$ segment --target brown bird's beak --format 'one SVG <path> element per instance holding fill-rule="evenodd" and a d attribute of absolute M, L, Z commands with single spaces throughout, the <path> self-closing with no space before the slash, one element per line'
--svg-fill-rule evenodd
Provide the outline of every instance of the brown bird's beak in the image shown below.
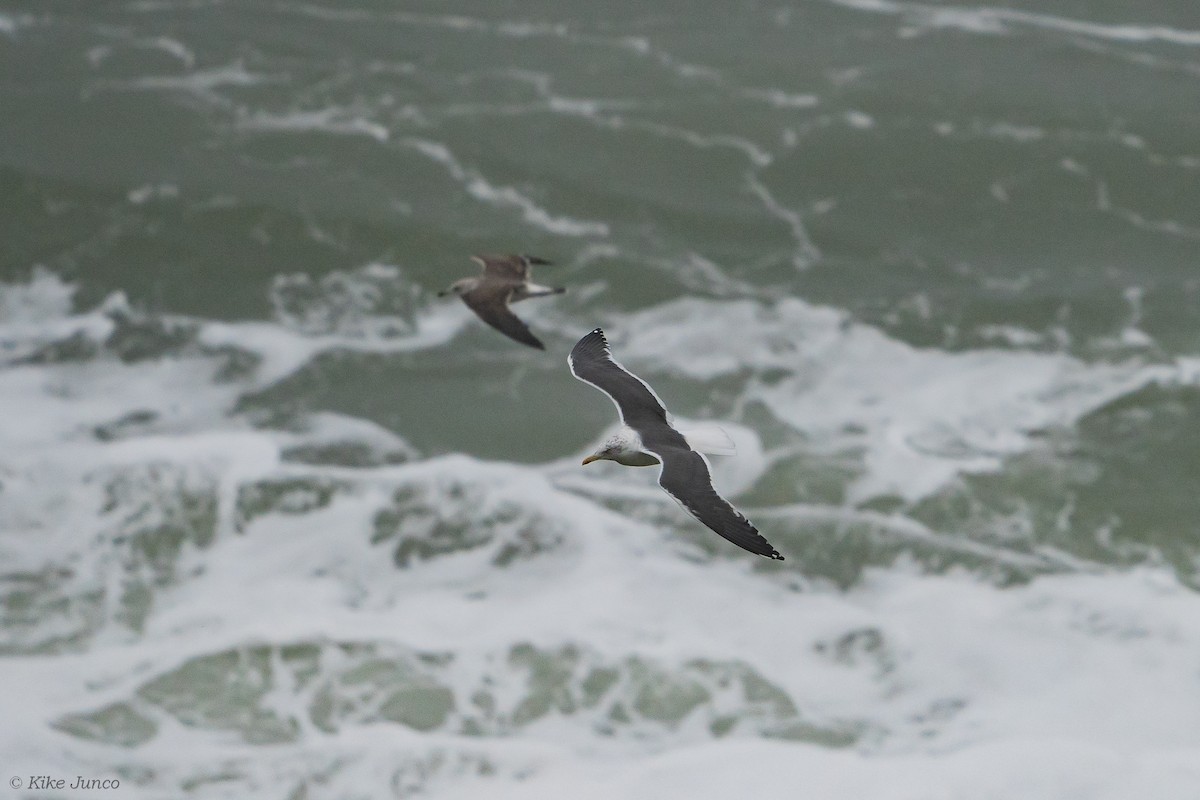
<path fill-rule="evenodd" d="M 582 460 L 582 465 L 586 465 L 595 461 L 601 460 L 601 457 L 598 455 L 592 455 Z"/>

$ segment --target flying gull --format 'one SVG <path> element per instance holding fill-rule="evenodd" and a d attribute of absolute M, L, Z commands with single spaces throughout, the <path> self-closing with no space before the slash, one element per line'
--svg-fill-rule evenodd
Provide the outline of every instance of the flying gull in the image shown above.
<path fill-rule="evenodd" d="M 564 293 L 565 289 L 536 285 L 529 280 L 531 265 L 546 265 L 552 262 L 528 255 L 476 255 L 470 257 L 484 269 L 480 276 L 460 279 L 438 295 L 445 296 L 452 293 L 458 295 L 477 316 L 489 325 L 522 344 L 545 350 L 543 343 L 533 335 L 525 323 L 511 312 L 509 304 L 532 297 L 539 297 Z"/>
<path fill-rule="evenodd" d="M 715 491 L 706 460 L 671 423 L 663 403 L 649 386 L 614 360 L 602 329 L 596 328 L 577 342 L 567 359 L 574 377 L 598 388 L 610 397 L 616 405 L 623 425 L 596 453 L 583 460 L 583 464 L 606 459 L 628 466 L 661 465 L 659 485 L 698 520 L 721 536 L 746 550 L 772 559 L 783 560 L 782 556 L 741 513 Z"/>

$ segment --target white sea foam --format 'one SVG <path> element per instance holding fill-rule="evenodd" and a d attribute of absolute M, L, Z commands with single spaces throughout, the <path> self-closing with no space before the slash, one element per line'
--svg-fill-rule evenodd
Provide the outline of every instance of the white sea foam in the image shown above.
<path fill-rule="evenodd" d="M 10 408 L 24 407 L 28 413 L 0 416 L 0 440 L 8 443 L 10 455 L 16 445 L 45 446 L 90 437 L 95 427 L 135 412 L 154 415 L 153 429 L 195 430 L 217 425 L 242 390 L 263 388 L 288 376 L 322 352 L 335 349 L 388 352 L 402 352 L 432 347 L 450 340 L 467 320 L 445 304 L 428 309 L 417 306 L 395 267 L 372 263 L 354 271 L 329 274 L 318 287 L 296 287 L 296 276 L 281 276 L 274 298 L 283 325 L 267 323 L 204 323 L 184 318 L 167 318 L 163 324 L 190 331 L 196 343 L 212 350 L 231 349 L 251 353 L 258 361 L 241 381 L 223 382 L 214 379 L 223 367 L 220 353 L 198 353 L 127 363 L 110 356 L 15 366 L 0 372 L 0 391 Z M 120 319 L 139 319 L 118 294 L 94 309 L 74 314 L 71 308 L 75 287 L 52 273 L 38 269 L 27 283 L 0 287 L 0 352 L 7 360 L 28 359 L 50 345 L 77 338 L 81 347 L 98 347 L 113 334 Z"/>
<path fill-rule="evenodd" d="M 240 60 L 230 64 L 191 71 L 178 75 L 159 75 L 145 76 L 124 81 L 115 81 L 99 84 L 105 87 L 148 90 L 178 90 L 203 95 L 212 94 L 215 89 L 230 86 L 252 86 L 280 79 L 276 77 L 248 71 Z"/>
<path fill-rule="evenodd" d="M 138 47 L 160 50 L 178 60 L 184 66 L 185 70 L 189 70 L 196 65 L 196 55 L 189 46 L 169 36 L 157 36 L 137 43 Z"/>
<path fill-rule="evenodd" d="M 309 335 L 338 334 L 349 337 L 383 340 L 413 334 L 418 300 L 415 287 L 403 279 L 400 269 L 396 265 L 372 263 L 353 270 L 329 272 L 316 282 L 306 273 L 277 275 L 270 290 L 270 300 L 276 319 L 290 329 Z"/>
<path fill-rule="evenodd" d="M 719 70 L 706 66 L 683 61 L 666 51 L 654 45 L 650 39 L 644 36 L 628 35 L 615 40 L 616 45 L 642 56 L 651 58 L 679 77 L 688 80 L 699 80 L 710 83 L 720 83 L 724 80 Z"/>
<path fill-rule="evenodd" d="M 1094 747 L 1051 738 L 986 743 L 932 759 L 920 755 L 871 760 L 850 752 L 829 751 L 818 747 L 777 743 L 716 743 L 622 764 L 593 764 L 569 759 L 542 765 L 534 779 L 473 780 L 444 790 L 446 798 L 470 798 L 482 791 L 495 798 L 549 798 L 554 797 L 655 799 L 665 797 L 719 798 L 732 796 L 781 797 L 803 796 L 815 800 L 896 800 L 900 798 L 1028 798 L 1032 800 L 1061 800 L 1068 797 L 1115 800 L 1136 796 L 1167 800 L 1188 800 L 1200 772 L 1185 756 L 1131 754 L 1114 748 Z"/>
<path fill-rule="evenodd" d="M 764 168 L 772 163 L 773 155 L 748 138 L 730 134 L 704 132 L 678 126 L 638 119 L 632 119 L 625 115 L 611 112 L 633 109 L 643 105 L 643 101 L 621 100 L 599 100 L 565 97 L 554 93 L 552 89 L 552 76 L 547 73 L 532 72 L 527 70 L 508 70 L 504 74 L 530 84 L 551 110 L 580 117 L 597 126 L 616 131 L 627 130 L 643 131 L 659 137 L 680 141 L 698 149 L 729 148 L 743 153 L 755 168 Z"/>
<path fill-rule="evenodd" d="M 92 340 L 103 338 L 112 331 L 112 322 L 106 313 L 123 309 L 125 302 L 122 295 L 114 295 L 100 308 L 89 313 L 74 315 L 70 313 L 75 288 L 47 270 L 35 267 L 29 283 L 0 287 L 0 358 L 7 361 L 29 357 L 43 347 L 53 342 L 79 336 Z"/>
<path fill-rule="evenodd" d="M 153 199 L 176 199 L 179 194 L 178 186 L 170 183 L 159 183 L 157 184 L 145 184 L 131 190 L 127 194 L 127 198 L 132 205 L 141 205 Z"/>
<path fill-rule="evenodd" d="M 772 155 L 755 143 L 743 137 L 726 134 L 709 134 L 675 126 L 652 122 L 638 121 L 627 123 L 628 127 L 644 130 L 668 138 L 677 139 L 700 149 L 708 149 L 716 147 L 732 148 L 743 153 L 755 168 L 768 167 L 773 160 Z"/>
<path fill-rule="evenodd" d="M 380 142 L 387 142 L 391 136 L 387 126 L 374 121 L 353 110 L 337 107 L 329 107 L 315 110 L 296 110 L 279 113 L 260 111 L 239 115 L 235 124 L 238 130 L 246 132 L 287 132 L 291 133 L 316 132 L 344 135 L 357 135 L 366 136 Z"/>
<path fill-rule="evenodd" d="M 6 13 L 0 13 L 0 33 L 10 37 L 14 37 L 20 29 L 34 25 L 36 22 L 36 18 L 29 14 L 17 14 L 4 12 Z"/>
<path fill-rule="evenodd" d="M 508 680 L 488 654 L 506 653 L 513 642 L 575 643 L 618 657 L 630 654 L 671 666 L 697 659 L 744 659 L 788 694 L 811 723 L 852 719 L 866 735 L 849 750 L 749 738 L 741 732 L 719 742 L 687 726 L 648 739 L 604 740 L 564 715 L 505 739 L 414 734 L 389 724 L 345 729 L 335 736 L 301 727 L 301 741 L 251 752 L 162 716 L 156 740 L 122 757 L 160 770 L 151 786 L 166 792 L 191 769 L 225 758 L 251 756 L 291 782 L 325 771 L 338 789 L 376 794 L 400 769 L 376 764 L 374 749 L 354 751 L 359 729 L 407 751 L 437 748 L 443 764 L 423 776 L 442 792 L 513 791 L 515 796 L 553 796 L 589 776 L 607 796 L 635 793 L 725 796 L 735 763 L 774 763 L 760 788 L 769 794 L 799 779 L 787 765 L 797 761 L 816 796 L 838 796 L 851 781 L 860 797 L 892 797 L 888 789 L 915 780 L 941 791 L 1023 792 L 1022 796 L 1056 797 L 1063 787 L 1091 787 L 1097 765 L 1119 754 L 1120 789 L 1155 797 L 1179 797 L 1194 778 L 1200 696 L 1189 667 L 1200 654 L 1200 599 L 1156 571 L 1043 578 L 1028 586 L 1002 591 L 964 575 L 937 577 L 881 572 L 853 592 L 795 592 L 731 563 L 686 563 L 671 558 L 654 529 L 552 488 L 534 471 L 456 457 L 377 471 L 322 511 L 261 518 L 236 537 L 223 538 L 203 556 L 204 571 L 164 594 L 146 635 L 136 643 L 92 650 L 85 659 L 28 659 L 5 670 L 10 688 L 1 709 L 26 732 L 10 751 L 76 769 L 87 750 L 74 745 L 66 756 L 44 725 L 59 714 L 129 698 L 139 684 L 199 656 L 226 648 L 276 642 L 385 641 L 456 656 L 458 681 L 482 669 L 499 688 Z M 467 502 L 511 502 L 563 522 L 569 544 L 535 564 L 500 571 L 470 551 L 399 571 L 368 542 L 371 515 L 392 483 L 411 482 L 431 486 L 453 482 L 470 486 Z M 281 683 L 269 703 L 283 718 L 308 719 L 306 694 Z M 452 766 L 458 756 L 474 752 L 494 764 L 486 784 Z M 79 678 L 81 668 L 110 677 L 100 685 Z M 233 778 L 243 793 L 258 794 L 252 778 Z M 692 783 L 701 763 L 711 764 L 704 784 Z"/>
<path fill-rule="evenodd" d="M 770 165 L 775 158 L 771 153 L 752 140 L 732 134 L 703 132 L 683 127 L 633 118 L 620 113 L 601 113 L 601 111 L 631 107 L 630 103 L 590 103 L 586 108 L 577 102 L 567 105 L 564 98 L 551 97 L 548 102 L 554 110 L 571 112 L 601 127 L 616 131 L 639 131 L 658 137 L 680 142 L 701 150 L 720 149 L 731 149 L 742 153 L 754 168 L 759 169 Z"/>
<path fill-rule="evenodd" d="M 1175 374 L 1170 367 L 1149 367 L 1138 363 L 1089 365 L 1066 355 L 1003 350 L 953 353 L 915 348 L 890 338 L 877 329 L 852 322 L 844 313 L 787 298 L 770 307 L 751 300 L 715 302 L 687 299 L 648 309 L 607 328 L 615 346 L 630 365 L 645 364 L 702 380 L 746 370 L 781 371 L 783 377 L 747 385 L 744 399 L 762 401 L 777 417 L 810 437 L 814 446 L 832 452 L 863 450 L 862 475 L 852 487 L 852 500 L 893 493 L 913 500 L 932 492 L 959 473 L 995 470 L 1004 459 L 1031 446 L 1030 433 L 1046 428 L 1070 425 L 1086 412 L 1148 383 Z M 725 334 L 737 329 L 736 341 Z"/>
<path fill-rule="evenodd" d="M 6 326 L 19 325 L 27 326 L 50 319 L 60 319 L 70 314 L 75 287 L 44 267 L 35 267 L 28 282 L 4 286 L 0 294 L 0 325 Z M 33 335 L 37 332 L 31 327 L 25 327 L 25 335 Z"/>
<path fill-rule="evenodd" d="M 746 89 L 741 93 L 748 98 L 764 101 L 775 108 L 788 109 L 805 109 L 812 108 L 818 105 L 819 101 L 817 95 L 808 93 L 802 94 L 786 92 L 778 89 Z"/>
<path fill-rule="evenodd" d="M 688 252 L 678 258 L 664 259 L 644 259 L 666 273 L 674 275 L 683 285 L 694 291 L 721 296 L 740 297 L 761 295 L 763 291 L 750 282 L 733 278 L 719 265 L 698 253 Z"/>
<path fill-rule="evenodd" d="M 781 204 L 770 190 L 754 172 L 748 172 L 745 177 L 747 186 L 761 201 L 767 212 L 787 225 L 795 242 L 796 251 L 792 261 L 797 269 L 806 269 L 820 258 L 820 253 L 809 236 L 801 214 Z"/>
<path fill-rule="evenodd" d="M 302 431 L 281 434 L 276 441 L 295 446 L 319 447 L 347 443 L 360 443 L 366 446 L 380 463 L 398 455 L 410 460 L 417 457 L 417 451 L 403 437 L 373 422 L 332 412 L 316 412 L 305 417 Z"/>
<path fill-rule="evenodd" d="M 407 12 L 398 12 L 389 16 L 392 20 L 413 25 L 428 26 L 487 33 L 516 38 L 545 37 L 566 37 L 569 32 L 568 26 L 558 23 L 535 22 L 523 20 L 504 20 L 493 22 L 463 15 L 438 15 Z"/>
<path fill-rule="evenodd" d="M 1171 219 L 1151 219 L 1140 211 L 1123 206 L 1113 201 L 1107 182 L 1090 167 L 1072 158 L 1063 158 L 1060 162 L 1061 169 L 1092 182 L 1096 196 L 1095 206 L 1098 211 L 1112 216 L 1140 230 L 1190 240 L 1200 240 L 1200 227 Z"/>
<path fill-rule="evenodd" d="M 569 26 L 563 23 L 522 20 L 490 20 L 459 14 L 436 14 L 402 11 L 391 13 L 375 14 L 365 10 L 329 7 L 311 3 L 284 3 L 280 9 L 331 22 L 359 22 L 371 20 L 381 23 L 386 22 L 415 27 L 438 28 L 459 32 L 500 36 L 520 39 L 538 37 L 565 38 L 575 39 Z"/>
<path fill-rule="evenodd" d="M 856 110 L 845 111 L 844 117 L 845 121 L 850 127 L 862 130 L 870 129 L 876 126 L 874 118 L 864 112 Z"/>
<path fill-rule="evenodd" d="M 410 138 L 403 140 L 402 144 L 418 152 L 425 157 L 441 165 L 456 182 L 461 183 L 470 195 L 481 201 L 492 205 L 512 207 L 519 210 L 525 222 L 554 234 L 576 237 L 595 236 L 600 237 L 607 236 L 609 232 L 607 224 L 597 221 L 578 220 L 567 216 L 554 215 L 513 187 L 506 186 L 496 187 L 477 171 L 463 165 L 444 144 L 428 140 Z"/>
<path fill-rule="evenodd" d="M 268 385 L 283 378 L 297 370 L 319 353 L 331 350 L 342 350 L 364 352 L 410 352 L 438 346 L 450 341 L 469 320 L 450 304 L 419 310 L 412 323 L 411 333 L 395 336 L 399 324 L 386 319 L 371 321 L 367 327 L 388 333 L 385 339 L 363 338 L 361 329 L 348 333 L 310 334 L 286 329 L 277 324 L 252 322 L 236 323 L 207 323 L 197 334 L 198 341 L 210 347 L 244 348 L 263 359 L 255 370 L 255 384 Z"/>
<path fill-rule="evenodd" d="M 284 458 L 297 445 L 362 441 L 381 453 L 406 449 L 402 438 L 365 421 L 324 413 L 289 431 L 253 428 L 229 413 L 240 392 L 270 385 L 327 347 L 428 348 L 442 346 L 454 326 L 418 310 L 414 330 L 395 340 L 298 331 L 275 323 L 233 324 L 184 319 L 198 345 L 127 363 L 108 356 L 11 364 L 0 373 L 0 397 L 11 421 L 0 427 L 0 556 L 5 564 L 4 589 L 33 598 L 43 618 L 2 631 L 9 645 L 84 632 L 68 652 L 0 659 L 0 747 L 23 772 L 111 777 L 119 763 L 123 790 L 152 796 L 277 797 L 282 789 L 320 797 L 427 793 L 446 797 L 737 796 L 895 797 L 1189 798 L 1200 776 L 1200 597 L 1160 569 L 1065 571 L 1004 589 L 962 570 L 930 575 L 901 560 L 844 590 L 803 582 L 805 551 L 780 539 L 789 561 L 774 566 L 714 539 L 722 557 L 709 558 L 675 534 L 691 521 L 677 508 L 643 515 L 644 499 L 665 499 L 649 471 L 618 472 L 625 495 L 606 494 L 609 477 L 560 462 L 531 466 L 486 462 L 461 454 L 351 467 Z M 981 451 L 1022 447 L 1028 426 L 1064 421 L 1156 374 L 1136 364 L 1090 365 L 1054 353 L 948 353 L 909 347 L 836 311 L 785 301 L 678 301 L 624 317 L 608 328 L 616 353 L 630 368 L 703 380 L 749 374 L 745 392 L 812 439 L 884 453 L 871 465 L 881 485 L 962 457 L 915 451 L 892 432 L 987 430 Z M 101 342 L 133 312 L 115 300 L 97 311 L 74 311 L 71 286 L 43 271 L 21 285 L 0 287 L 3 333 L 24 353 L 70 329 Z M 408 697 L 329 696 L 339 679 L 352 688 L 388 670 L 423 669 L 453 696 L 447 720 L 422 732 L 375 713 Z M 138 563 L 127 540 L 212 502 L 211 537 L 183 541 L 177 558 Z M 738 444 L 738 457 L 712 460 L 719 484 L 731 495 L 756 482 L 772 463 L 755 429 L 721 423 Z M 730 687 L 701 680 L 712 664 L 742 664 L 799 728 L 771 732 L 770 719 L 747 714 L 736 672 Z M 594 709 L 567 683 L 546 687 L 529 722 L 514 713 L 535 683 L 590 666 L 614 682 Z M 104 716 L 61 729 L 51 724 L 116 703 L 151 725 L 140 744 L 104 744 Z M 838 510 L 782 506 L 750 512 L 769 537 L 785 522 Z M 220 346 L 256 354 L 259 366 L 240 378 L 216 380 Z M 482 736 L 455 727 L 488 701 L 511 714 Z M 148 611 L 135 627 L 118 598 L 129 584 L 146 587 Z M 239 733 L 256 719 L 280 720 L 283 740 L 256 744 Z M 94 425 L 149 409 L 107 438 L 92 436 Z M 608 702 L 649 709 L 629 723 L 610 721 Z M 911 525 L 906 535 L 955 547 L 954 536 Z M 544 659 L 544 675 L 520 664 L 518 644 Z M 345 278 L 385 280 L 398 274 L 375 266 Z M 353 661 L 354 642 L 377 646 L 378 659 Z M 211 659 L 187 680 L 169 677 L 194 659 Z M 320 650 L 314 672 L 292 666 L 304 652 Z M 410 651 L 429 655 L 409 668 L 388 659 Z M 1193 382 L 1200 372 L 1190 361 L 1169 375 Z M 441 536 L 446 550 L 403 549 Z M 327 706 L 340 714 L 334 727 L 318 723 Z"/>
<path fill-rule="evenodd" d="M 904 16 L 923 28 L 951 28 L 968 32 L 993 35 L 1008 32 L 1011 24 L 1100 39 L 1131 42 L 1162 42 L 1186 46 L 1200 46 L 1200 30 L 1181 29 L 1158 25 L 1120 24 L 1106 24 L 1003 7 L 952 7 L 886 0 L 828 0 L 835 4 L 864 11 Z"/>

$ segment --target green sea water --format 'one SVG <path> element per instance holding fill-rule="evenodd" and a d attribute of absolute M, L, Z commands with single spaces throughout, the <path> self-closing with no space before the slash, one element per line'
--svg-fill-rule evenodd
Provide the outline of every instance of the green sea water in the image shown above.
<path fill-rule="evenodd" d="M 658 498 L 652 474 L 575 468 L 615 419 L 606 398 L 570 377 L 564 357 L 580 335 L 603 325 L 618 352 L 683 418 L 727 421 L 738 433 L 742 460 L 716 476 L 789 561 L 745 570 L 781 591 L 871 592 L 873 571 L 931 581 L 962 573 L 1005 598 L 1045 576 L 1162 572 L 1189 597 L 1200 584 L 1200 19 L 1193 2 L 1017 1 L 988 6 L 872 0 L 761 2 L 235 2 L 184 0 L 30 2 L 0 4 L 0 397 L 0 538 L 5 602 L 0 634 L 10 665 L 38 655 L 76 679 L 72 708 L 35 717 L 48 736 L 153 748 L 156 713 L 204 731 L 242 731 L 247 742 L 309 741 L 304 730 L 383 721 L 415 731 L 502 738 L 555 713 L 581 737 L 622 738 L 625 722 L 586 709 L 620 695 L 621 713 L 674 736 L 730 682 L 744 687 L 737 713 L 712 712 L 706 737 L 747 730 L 829 749 L 919 744 L 916 715 L 957 747 L 999 717 L 920 711 L 848 704 L 821 720 L 787 682 L 764 683 L 778 662 L 689 653 L 669 668 L 627 643 L 510 640 L 466 667 L 428 641 L 286 639 L 275 650 L 243 633 L 198 644 L 182 668 L 157 654 L 180 613 L 221 595 L 186 587 L 217 574 L 219 587 L 340 577 L 338 556 L 304 574 L 278 558 L 291 525 L 389 551 L 386 574 L 345 579 L 342 610 L 432 602 L 412 565 L 492 550 L 497 572 L 525 559 L 558 558 L 574 535 L 568 503 L 592 502 L 588 525 L 613 512 L 685 548 L 661 569 L 741 556 Z M 548 348 L 543 354 L 506 339 L 436 292 L 476 269 L 469 255 L 514 252 L 551 259 L 534 277 L 568 293 L 515 307 Z M 880 690 L 902 657 L 902 618 L 840 633 L 805 651 L 877 676 L 864 684 Z M 263 700 L 253 690 L 206 705 L 206 691 L 332 674 L 298 728 L 265 710 L 241 719 L 229 709 Z M 529 703 L 450 730 L 489 689 L 497 663 L 532 677 Z M 88 699 L 113 644 L 146 650 L 150 673 L 117 699 Z M 507 594 L 465 567 L 451 585 L 508 620 Z M 262 543 L 263 576 L 227 573 L 234 549 Z M 558 512 L 537 508 L 537 491 L 498 476 L 543 476 Z M 346 711 L 363 684 L 381 692 L 378 712 Z M 116 763 L 47 742 L 65 763 Z M 334 795 L 374 783 L 356 773 Z M 671 640 L 651 627 L 630 642 Z M 184 786 L 163 772 L 145 787 Z"/>

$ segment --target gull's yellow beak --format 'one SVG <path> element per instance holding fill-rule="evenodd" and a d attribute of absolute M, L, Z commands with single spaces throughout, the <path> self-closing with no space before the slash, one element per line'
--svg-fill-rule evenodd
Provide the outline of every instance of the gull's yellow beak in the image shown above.
<path fill-rule="evenodd" d="M 592 455 L 582 460 L 582 465 L 586 465 L 595 461 L 602 460 L 600 455 Z"/>

